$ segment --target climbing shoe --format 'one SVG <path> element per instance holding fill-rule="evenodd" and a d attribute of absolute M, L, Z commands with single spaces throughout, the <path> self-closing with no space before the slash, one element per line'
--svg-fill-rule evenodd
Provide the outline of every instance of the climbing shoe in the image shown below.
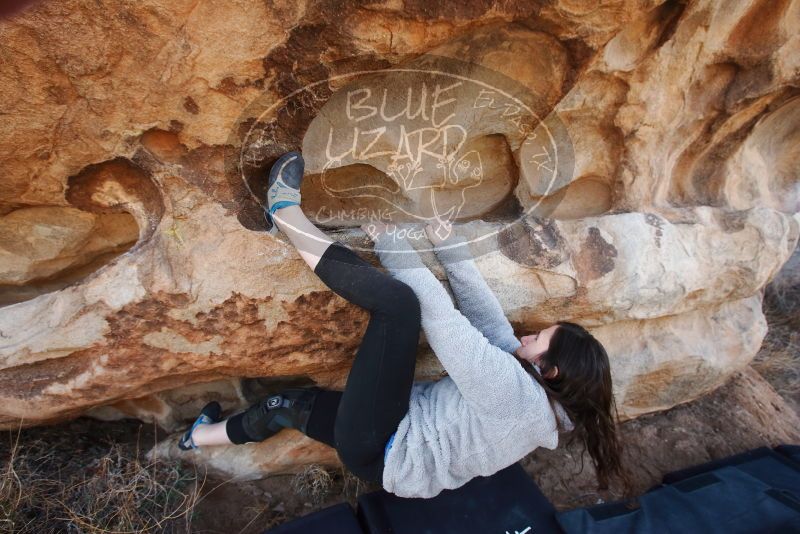
<path fill-rule="evenodd" d="M 245 433 L 253 441 L 262 441 L 274 435 L 284 428 L 294 428 L 305 434 L 309 418 L 316 398 L 320 388 L 315 387 L 299 388 L 287 389 L 278 394 L 267 397 L 251 406 L 247 411 L 242 414 L 242 426 Z"/>
<path fill-rule="evenodd" d="M 221 407 L 219 403 L 213 400 L 204 406 L 200 414 L 191 427 L 181 437 L 178 444 L 179 449 L 184 450 L 191 450 L 199 448 L 192 439 L 192 433 L 200 424 L 207 424 L 216 423 L 221 421 Z"/>
<path fill-rule="evenodd" d="M 265 217 L 269 225 L 268 234 L 273 235 L 277 234 L 279 230 L 273 219 L 273 215 L 277 209 L 292 205 L 299 205 L 301 200 L 300 189 L 304 171 L 304 161 L 300 152 L 292 151 L 283 155 L 275 162 L 271 168 L 268 181 L 268 187 L 266 197 Z"/>

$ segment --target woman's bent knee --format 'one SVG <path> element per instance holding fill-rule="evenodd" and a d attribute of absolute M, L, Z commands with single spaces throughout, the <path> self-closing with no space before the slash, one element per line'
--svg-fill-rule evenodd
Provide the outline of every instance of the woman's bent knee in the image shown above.
<path fill-rule="evenodd" d="M 392 305 L 393 312 L 397 317 L 409 322 L 410 324 L 419 326 L 421 321 L 421 310 L 419 300 L 412 288 L 403 282 L 399 282 L 393 292 Z"/>
<path fill-rule="evenodd" d="M 384 452 L 383 446 L 368 447 L 347 442 L 337 443 L 337 455 L 344 466 L 354 474 L 363 479 L 379 483 L 381 482 L 380 473 L 383 461 L 382 459 Z"/>

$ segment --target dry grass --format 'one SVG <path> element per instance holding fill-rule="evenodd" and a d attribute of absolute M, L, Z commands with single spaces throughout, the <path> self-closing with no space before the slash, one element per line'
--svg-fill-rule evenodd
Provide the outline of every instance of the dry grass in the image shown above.
<path fill-rule="evenodd" d="M 358 497 L 362 494 L 379 488 L 373 488 L 360 479 L 345 468 L 343 466 L 341 470 L 342 478 L 342 494 L 347 501 L 354 507 L 356 507 Z"/>
<path fill-rule="evenodd" d="M 314 464 L 308 466 L 302 471 L 296 474 L 291 483 L 291 490 L 301 498 L 306 499 L 312 506 L 317 507 L 336 491 L 338 497 L 343 498 L 355 507 L 359 496 L 368 491 L 372 491 L 378 488 L 366 483 L 342 466 L 338 473 L 333 473 L 320 465 Z"/>
<path fill-rule="evenodd" d="M 306 499 L 314 506 L 318 506 L 328 497 L 333 486 L 333 477 L 324 467 L 317 464 L 313 464 L 308 466 L 300 472 L 296 474 L 292 480 L 291 485 L 292 490 L 298 495 Z"/>
<path fill-rule="evenodd" d="M 769 325 L 769 329 L 761 348 L 753 362 L 753 367 L 769 381 L 773 388 L 797 408 L 800 409 L 800 285 L 791 281 L 800 280 L 800 271 L 781 277 L 781 283 L 771 283 L 764 290 L 763 309 Z"/>
<path fill-rule="evenodd" d="M 758 356 L 754 361 L 753 365 L 773 386 L 782 396 L 795 396 L 800 395 L 800 331 L 788 331 L 782 339 L 766 338 Z"/>
<path fill-rule="evenodd" d="M 0 531 L 22 533 L 67 532 L 98 533 L 187 532 L 191 530 L 192 513 L 203 484 L 196 471 L 188 471 L 174 463 L 166 464 L 157 460 L 147 463 L 141 461 L 138 447 L 113 442 L 99 455 L 97 445 L 81 450 L 80 443 L 74 443 L 71 452 L 68 444 L 41 438 L 20 440 L 21 432 L 6 432 L 9 442 L 0 472 Z"/>
<path fill-rule="evenodd" d="M 359 488 L 364 486 L 363 482 L 343 468 L 341 470 L 343 485 L 338 479 L 335 473 L 318 464 L 311 464 L 295 475 L 289 483 L 289 487 L 296 502 L 305 501 L 302 515 L 324 507 L 327 499 L 333 498 L 348 497 L 348 488 L 352 489 L 355 483 L 355 492 L 350 496 L 354 500 L 350 505 L 355 505 Z M 240 532 L 249 532 L 252 525 L 258 520 L 259 532 L 280 525 L 300 516 L 287 511 L 283 503 L 273 506 L 265 502 L 259 502 L 242 508 L 242 515 L 251 518 L 248 523 L 241 528 Z"/>

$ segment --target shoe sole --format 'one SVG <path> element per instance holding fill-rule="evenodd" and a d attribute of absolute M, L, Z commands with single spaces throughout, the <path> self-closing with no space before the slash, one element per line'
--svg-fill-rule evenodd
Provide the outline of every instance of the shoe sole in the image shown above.
<path fill-rule="evenodd" d="M 209 417 L 215 423 L 221 421 L 221 405 L 216 401 L 211 401 L 204 406 L 200 413 L 201 415 L 205 415 Z"/>
<path fill-rule="evenodd" d="M 298 152 L 292 151 L 283 155 L 274 163 L 269 176 L 267 189 L 269 190 L 278 178 L 280 178 L 286 166 L 287 165 L 302 156 Z M 300 183 L 302 179 L 302 175 L 296 185 L 284 179 L 283 182 L 288 186 L 299 190 Z M 277 166 L 277 172 L 274 171 Z"/>
<path fill-rule="evenodd" d="M 293 188 L 299 191 L 303 176 L 298 177 L 297 184 L 289 183 L 295 180 L 289 180 L 283 179 L 282 175 L 283 171 L 287 165 L 301 156 L 301 154 L 295 151 L 290 151 L 278 158 L 272 166 L 268 180 L 267 189 L 267 195 L 269 195 L 269 190 L 279 178 L 288 186 Z M 266 206 L 264 210 L 265 219 L 271 226 L 266 233 L 272 236 L 277 235 L 280 231 L 269 213 L 270 206 L 269 202 L 269 198 L 266 198 Z"/>
<path fill-rule="evenodd" d="M 221 421 L 221 405 L 216 401 L 211 401 L 204 406 L 201 410 L 199 417 L 204 415 L 213 421 L 211 423 L 216 423 Z M 195 450 L 190 448 L 183 448 L 181 445 L 186 434 L 186 432 L 179 438 L 178 445 L 179 449 L 183 451 Z M 187 432 L 192 431 L 191 427 Z M 194 426 L 194 421 L 191 425 Z"/>

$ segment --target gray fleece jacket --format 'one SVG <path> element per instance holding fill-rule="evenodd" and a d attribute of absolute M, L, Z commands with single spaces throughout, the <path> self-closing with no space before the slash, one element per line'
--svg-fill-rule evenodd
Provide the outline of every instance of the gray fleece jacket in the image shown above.
<path fill-rule="evenodd" d="M 435 254 L 444 267 L 460 310 L 455 308 L 445 288 L 422 262 L 410 239 L 383 232 L 375 242 L 376 253 L 391 275 L 411 287 L 420 301 L 422 327 L 428 342 L 449 375 L 439 381 L 418 382 L 413 385 L 408 413 L 400 422 L 385 463 L 383 488 L 401 497 L 434 497 L 444 489 L 458 488 L 476 476 L 488 476 L 520 460 L 537 447 L 555 448 L 559 442 L 556 420 L 543 389 L 523 368 L 513 354 L 520 344 L 497 299 L 478 270 L 465 237 L 452 233 L 445 242 L 434 247 Z M 574 428 L 563 408 L 556 404 L 559 419 L 568 430 Z M 418 246 L 430 246 L 420 238 Z"/>

